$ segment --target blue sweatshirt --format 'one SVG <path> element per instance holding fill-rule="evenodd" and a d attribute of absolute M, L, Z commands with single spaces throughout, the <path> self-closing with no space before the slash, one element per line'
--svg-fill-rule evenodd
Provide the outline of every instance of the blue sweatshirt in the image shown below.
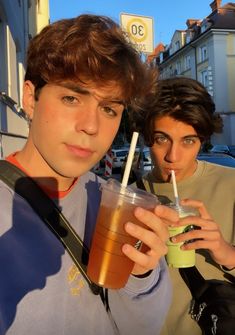
<path fill-rule="evenodd" d="M 60 242 L 41 220 L 26 201 L 0 181 L 0 335 L 23 335 L 27 334 L 42 335 L 108 335 L 117 334 L 99 296 L 94 295 L 90 290 L 86 282 L 74 264 L 71 258 Z M 171 296 L 171 288 L 167 268 L 163 258 L 156 269 L 147 277 L 142 279 L 131 276 L 123 289 L 117 290 L 109 290 L 109 301 L 112 317 L 118 328 L 118 333 L 122 335 L 128 334 L 155 335 L 159 334 L 169 307 Z M 70 223 L 89 247 L 100 200 L 99 181 L 94 173 L 88 173 L 79 179 L 77 183 L 65 197 L 55 200 Z"/>

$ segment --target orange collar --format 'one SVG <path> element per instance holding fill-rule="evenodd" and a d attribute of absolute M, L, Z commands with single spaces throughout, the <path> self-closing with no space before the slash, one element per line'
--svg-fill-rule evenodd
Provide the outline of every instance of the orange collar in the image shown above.
<path fill-rule="evenodd" d="M 45 186 L 40 186 L 43 190 L 49 197 L 53 199 L 57 199 L 64 198 L 73 188 L 76 184 L 78 180 L 78 178 L 75 178 L 68 190 L 64 191 L 55 191 L 50 189 Z M 6 157 L 6 160 L 17 167 L 24 172 L 27 176 L 32 177 L 18 161 L 16 158 L 16 156 L 17 152 L 15 152 Z"/>

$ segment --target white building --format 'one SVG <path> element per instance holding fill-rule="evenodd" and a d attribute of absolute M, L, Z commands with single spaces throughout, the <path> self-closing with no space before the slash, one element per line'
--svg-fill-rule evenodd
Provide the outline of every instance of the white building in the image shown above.
<path fill-rule="evenodd" d="M 13 151 L 15 151 L 22 147 L 28 135 L 28 127 L 23 110 L 21 109 L 22 87 L 24 79 L 25 69 L 25 59 L 27 47 L 30 38 L 36 34 L 39 30 L 49 22 L 49 15 L 48 0 L 0 0 L 0 89 L 0 158 L 4 157 Z"/>
<path fill-rule="evenodd" d="M 222 115 L 224 122 L 224 127 L 223 134 L 219 135 L 213 136 L 212 143 L 235 144 L 235 96 L 234 92 L 235 82 L 235 3 L 228 3 L 221 7 L 221 0 L 215 0 L 210 4 L 212 12 L 206 18 L 202 19 L 188 19 L 186 23 L 188 27 L 184 30 L 176 30 L 172 38 L 170 45 L 166 47 L 164 51 L 159 53 L 156 57 L 156 61 L 159 67 L 160 75 L 161 78 L 167 78 L 180 75 L 196 79 L 204 85 L 212 96 L 216 106 L 216 110 Z"/>

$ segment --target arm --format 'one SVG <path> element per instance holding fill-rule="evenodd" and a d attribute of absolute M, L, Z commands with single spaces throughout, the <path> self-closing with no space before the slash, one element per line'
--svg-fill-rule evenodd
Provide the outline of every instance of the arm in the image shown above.
<path fill-rule="evenodd" d="M 161 258 L 157 267 L 148 277 L 141 279 L 131 276 L 130 277 L 126 286 L 120 290 L 109 290 L 109 302 L 112 315 L 117 325 L 121 335 L 127 335 L 131 334 L 140 335 L 159 335 L 164 322 L 171 302 L 172 294 L 172 289 L 166 264 L 164 258 Z"/>
<path fill-rule="evenodd" d="M 178 222 L 178 214 L 172 210 L 164 206 L 157 206 L 154 213 L 141 209 L 136 209 L 135 216 L 142 222 L 146 224 L 146 228 L 134 225 L 127 224 L 126 229 L 128 233 L 142 240 L 146 247 L 142 252 L 137 250 L 129 245 L 123 245 L 123 252 L 135 262 L 135 266 L 131 275 L 125 288 L 118 290 L 109 290 L 109 297 L 111 312 L 119 328 L 120 334 L 136 334 L 155 335 L 159 334 L 165 319 L 171 300 L 171 295 L 172 291 L 167 268 L 165 261 L 163 257 L 167 251 L 165 243 L 168 237 L 167 221 Z M 146 274 L 140 278 L 134 275 Z"/>

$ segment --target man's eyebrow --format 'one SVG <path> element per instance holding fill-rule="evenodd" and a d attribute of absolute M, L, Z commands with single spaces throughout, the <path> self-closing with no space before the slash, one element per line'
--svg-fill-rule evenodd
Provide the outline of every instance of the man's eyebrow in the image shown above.
<path fill-rule="evenodd" d="M 113 98 L 104 98 L 103 101 L 103 103 L 110 103 L 122 105 L 125 107 L 126 107 L 126 102 L 124 100 L 120 100 Z"/>
<path fill-rule="evenodd" d="M 154 133 L 155 134 L 161 134 L 168 138 L 170 138 L 172 137 L 168 134 L 164 132 L 159 130 L 155 130 Z M 193 138 L 198 138 L 200 137 L 196 134 L 189 134 L 184 136 L 181 138 L 187 139 L 185 138 L 190 138 L 195 137 Z"/>
<path fill-rule="evenodd" d="M 200 137 L 196 134 L 191 134 L 193 135 L 187 135 L 182 138 L 190 138 L 195 137 L 193 138 L 198 138 Z"/>
<path fill-rule="evenodd" d="M 155 130 L 154 133 L 155 134 L 161 134 L 167 137 L 170 137 L 170 135 L 168 135 L 168 134 L 164 132 L 159 130 Z"/>
<path fill-rule="evenodd" d="M 91 95 L 91 92 L 87 89 L 85 89 L 85 88 L 78 85 L 75 85 L 71 83 L 61 83 L 59 86 L 66 88 L 75 92 L 78 93 L 86 95 Z"/>
<path fill-rule="evenodd" d="M 95 97 L 96 99 L 97 97 L 99 98 L 104 102 L 119 104 L 125 106 L 126 106 L 126 102 L 123 100 L 118 99 L 111 97 L 101 97 L 97 96 L 94 94 L 89 90 L 85 88 L 78 85 L 76 85 L 69 83 L 64 83 L 59 86 L 61 86 L 65 88 L 69 89 L 77 93 L 87 95 L 91 95 Z"/>

